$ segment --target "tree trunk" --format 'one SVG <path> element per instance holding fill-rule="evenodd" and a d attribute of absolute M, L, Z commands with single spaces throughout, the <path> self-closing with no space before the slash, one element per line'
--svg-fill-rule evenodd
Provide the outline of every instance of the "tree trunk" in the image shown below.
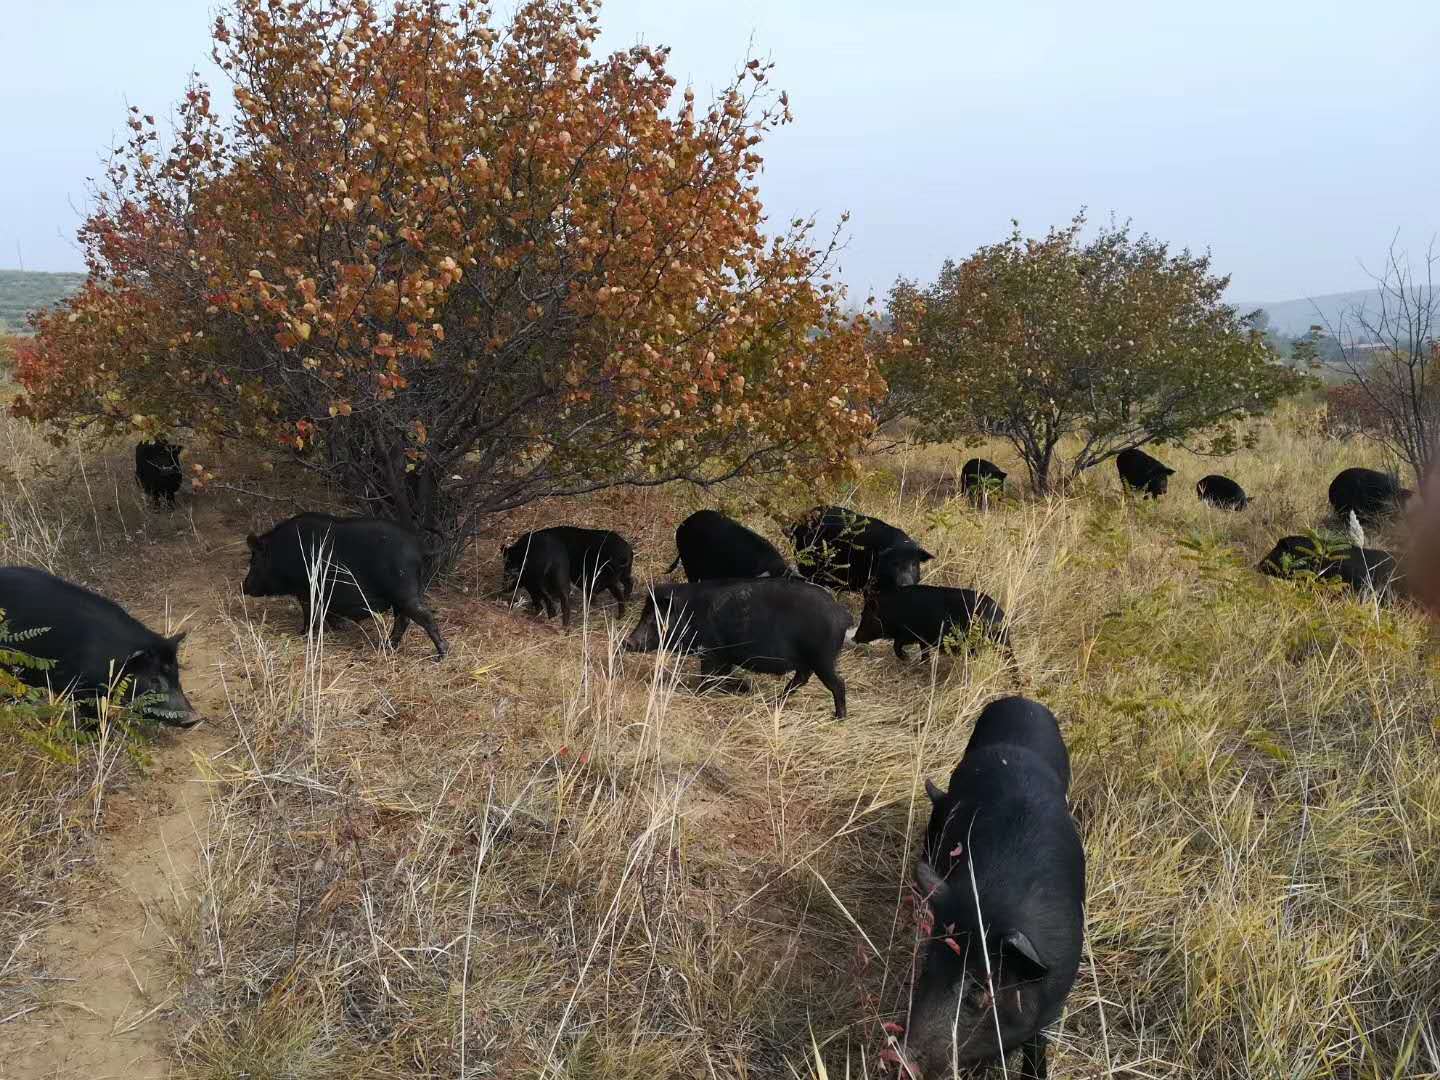
<path fill-rule="evenodd" d="M 1054 445 L 1048 443 L 1042 446 L 1016 443 L 1016 448 L 1027 466 L 1033 490 L 1039 495 L 1048 496 L 1051 492 L 1051 479 L 1053 468 Z"/>

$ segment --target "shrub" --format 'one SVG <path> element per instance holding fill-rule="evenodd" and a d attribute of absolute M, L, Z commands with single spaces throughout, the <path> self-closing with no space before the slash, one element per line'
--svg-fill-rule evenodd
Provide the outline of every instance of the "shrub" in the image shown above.
<path fill-rule="evenodd" d="M 1329 437 L 1342 438 L 1354 435 L 1377 435 L 1384 422 L 1383 413 L 1361 387 L 1353 383 L 1343 383 L 1326 387 L 1324 431 Z"/>
<path fill-rule="evenodd" d="M 932 286 L 900 281 L 890 294 L 885 373 L 896 395 L 930 441 L 946 441 L 975 435 L 980 428 L 1006 437 L 1026 464 L 1034 487 L 1045 492 L 1053 481 L 1061 440 L 1074 435 L 1080 444 L 1066 466 L 1068 479 L 1128 448 L 1208 432 L 1211 450 L 1231 449 L 1235 422 L 1265 410 L 1303 383 L 1295 373 L 1275 363 L 1261 331 L 1221 300 L 1229 279 L 1211 275 L 1208 256 L 1172 255 L 1166 244 L 1146 235 L 1132 236 L 1128 226 L 1105 229 L 1088 242 L 1081 239 L 1084 215 L 1038 239 L 1024 239 L 1017 226 L 1007 239 L 981 249 L 963 263 L 946 262 Z"/>

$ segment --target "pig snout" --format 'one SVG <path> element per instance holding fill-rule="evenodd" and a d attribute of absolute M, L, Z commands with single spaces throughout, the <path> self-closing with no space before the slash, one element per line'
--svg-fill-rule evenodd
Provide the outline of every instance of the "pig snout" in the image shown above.
<path fill-rule="evenodd" d="M 203 720 L 203 716 L 194 707 L 186 697 L 182 694 L 181 699 L 183 706 L 181 717 L 175 725 L 182 728 L 190 728 L 196 726 Z"/>
<path fill-rule="evenodd" d="M 653 628 L 643 624 L 630 632 L 622 642 L 622 649 L 627 652 L 640 652 L 653 651 L 656 647 L 655 633 Z"/>
<path fill-rule="evenodd" d="M 624 640 L 621 647 L 626 651 L 635 652 L 653 652 L 660 648 L 662 643 L 662 635 L 659 619 L 652 605 L 645 612 Z"/>
<path fill-rule="evenodd" d="M 132 690 L 132 698 L 146 717 L 168 726 L 182 728 L 191 728 L 203 719 L 188 698 L 178 681 L 164 676 L 147 678 L 143 676 L 137 678 Z"/>
<path fill-rule="evenodd" d="M 184 729 L 193 727 L 200 723 L 203 718 L 195 708 L 183 691 L 178 688 L 165 694 L 164 700 L 151 709 L 158 720 L 167 725 Z"/>

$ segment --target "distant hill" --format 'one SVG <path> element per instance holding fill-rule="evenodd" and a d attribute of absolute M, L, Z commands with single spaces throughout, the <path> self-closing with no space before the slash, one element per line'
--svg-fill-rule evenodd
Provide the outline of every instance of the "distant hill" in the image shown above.
<path fill-rule="evenodd" d="M 1380 311 L 1378 290 L 1360 290 L 1278 302 L 1234 302 L 1233 307 L 1242 312 L 1248 312 L 1260 307 L 1268 314 L 1270 320 L 1269 329 L 1283 337 L 1302 337 L 1312 324 L 1334 327 L 1339 325 L 1343 317 L 1363 304 L 1372 314 Z"/>
<path fill-rule="evenodd" d="M 0 332 L 25 329 L 27 313 L 54 304 L 78 288 L 85 281 L 85 275 L 80 273 L 53 273 L 10 270 L 0 270 Z"/>

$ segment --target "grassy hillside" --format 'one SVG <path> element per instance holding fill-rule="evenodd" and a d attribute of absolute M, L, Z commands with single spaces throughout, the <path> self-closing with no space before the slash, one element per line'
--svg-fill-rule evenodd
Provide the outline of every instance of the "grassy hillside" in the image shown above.
<path fill-rule="evenodd" d="M 78 273 L 51 273 L 10 270 L 0 270 L 0 332 L 21 330 L 25 328 L 28 313 L 54 304 L 79 287 L 85 279 L 85 275 Z"/>
<path fill-rule="evenodd" d="M 198 876 L 164 912 L 170 1049 L 183 1077 L 857 1077 L 875 1075 L 886 1022 L 903 1012 L 918 935 L 908 886 L 928 805 L 921 781 L 949 775 L 981 704 L 1014 688 L 997 654 L 901 666 L 883 643 L 844 652 L 851 718 L 838 723 L 816 682 L 781 701 L 781 680 L 756 675 L 750 694 L 699 693 L 691 664 L 618 652 L 626 626 L 605 602 L 569 633 L 492 599 L 499 542 L 529 526 L 566 521 L 619 528 L 637 540 L 639 578 L 659 577 L 673 554 L 673 525 L 703 499 L 681 491 L 616 494 L 533 508 L 500 522 L 431 598 L 455 651 L 438 667 L 415 629 L 398 653 L 380 652 L 355 628 L 297 637 L 295 604 L 242 598 L 244 531 L 312 501 L 256 468 L 231 467 L 234 484 L 294 501 L 211 494 L 173 518 L 146 517 L 127 492 L 124 448 L 88 457 L 86 479 L 5 419 L 15 467 L 0 551 L 6 561 L 47 561 L 223 639 L 228 752 L 206 763 L 213 799 Z M 1025 690 L 1057 711 L 1074 758 L 1073 803 L 1089 859 L 1088 954 L 1057 1035 L 1051 1077 L 1281 1078 L 1437 1075 L 1440 1070 L 1440 772 L 1440 671 L 1423 617 L 1323 587 L 1263 579 L 1250 568 L 1278 536 L 1321 522 L 1329 477 L 1366 457 L 1362 446 L 1319 438 L 1313 414 L 1298 408 L 1256 426 L 1257 448 L 1220 463 L 1162 450 L 1180 475 L 1157 504 L 1122 500 L 1112 469 L 1097 470 L 1069 499 L 1012 498 L 985 514 L 953 496 L 956 467 L 970 451 L 943 448 L 873 460 L 858 490 L 827 493 L 903 526 L 936 554 L 926 580 L 986 589 L 1011 613 Z M 1196 478 L 1217 468 L 1239 479 L 1256 502 L 1241 515 L 1208 509 L 1192 495 Z M 981 451 L 1019 475 L 1005 449 Z M 748 520 L 778 540 L 776 521 Z"/>

